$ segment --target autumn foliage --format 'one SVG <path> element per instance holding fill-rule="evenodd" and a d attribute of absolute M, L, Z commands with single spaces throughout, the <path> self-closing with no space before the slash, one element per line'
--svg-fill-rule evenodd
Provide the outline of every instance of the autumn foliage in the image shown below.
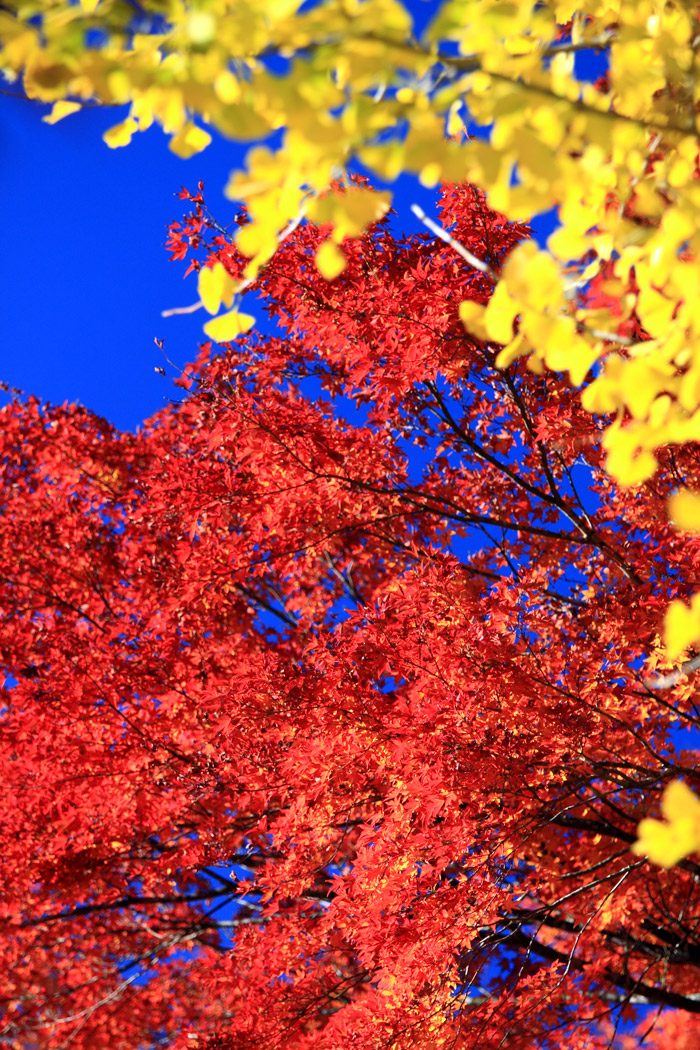
<path fill-rule="evenodd" d="M 218 343 L 249 331 L 255 316 L 240 311 L 241 298 L 290 234 L 304 219 L 326 228 L 313 257 L 320 274 L 333 280 L 347 265 L 342 242 L 361 235 L 386 213 L 392 184 L 400 174 L 416 176 L 425 187 L 468 180 L 488 195 L 489 204 L 515 222 L 555 211 L 556 227 L 545 245 L 522 244 L 500 271 L 476 260 L 496 284 L 488 306 L 464 299 L 459 315 L 475 339 L 502 346 L 497 367 L 528 357 L 534 370 L 565 372 L 576 389 L 593 369 L 583 406 L 609 419 L 602 441 L 608 470 L 622 486 L 648 482 L 659 468 L 658 450 L 697 442 L 700 435 L 700 313 L 693 290 L 700 286 L 700 6 L 696 0 L 444 0 L 430 5 L 414 0 L 108 0 L 6 0 L 0 6 L 0 73 L 27 102 L 50 106 L 43 120 L 79 119 L 83 107 L 105 106 L 117 121 L 102 135 L 109 148 L 127 147 L 135 135 L 160 126 L 174 154 L 186 160 L 208 147 L 213 134 L 252 144 L 242 169 L 231 171 L 224 194 L 245 207 L 248 220 L 236 230 L 235 245 L 246 261 L 230 276 L 221 266 L 204 272 L 198 300 L 212 316 L 203 331 Z M 665 617 L 664 640 L 670 660 L 700 644 L 700 591 L 688 603 L 673 601 Z M 668 509 L 679 526 L 700 532 L 700 494 L 686 488 Z M 331 189 L 359 164 L 386 185 L 380 195 L 366 188 L 344 195 Z M 700 846 L 700 808 L 690 820 Z"/>
<path fill-rule="evenodd" d="M 83 408 L 16 401 L 1 413 L 0 658 L 6 671 L 0 743 L 1 839 L 0 1045 L 10 1048 L 257 1050 L 630 1049 L 690 1050 L 700 1043 L 698 863 L 690 857 L 668 872 L 630 851 L 640 818 L 657 816 L 663 789 L 680 778 L 697 787 L 696 756 L 684 748 L 699 720 L 692 674 L 666 681 L 659 632 L 668 601 L 697 587 L 700 541 L 669 526 L 665 501 L 678 486 L 700 487 L 696 447 L 661 451 L 658 474 L 643 486 L 621 490 L 604 470 L 599 437 L 606 420 L 586 413 L 564 376 L 493 364 L 499 349 L 466 333 L 457 313 L 464 299 L 486 306 L 495 284 L 429 235 L 396 240 L 385 219 L 345 246 L 348 268 L 329 285 L 312 262 L 326 230 L 304 223 L 286 240 L 253 289 L 281 330 L 275 338 L 251 334 L 214 353 L 209 343 L 179 381 L 178 397 L 136 434 L 121 433 Z M 529 231 L 489 210 L 479 192 L 467 185 L 442 189 L 441 219 L 459 241 L 494 271 Z M 235 281 L 246 263 L 194 193 L 190 216 L 170 230 L 170 251 L 200 271 L 220 265 Z"/>

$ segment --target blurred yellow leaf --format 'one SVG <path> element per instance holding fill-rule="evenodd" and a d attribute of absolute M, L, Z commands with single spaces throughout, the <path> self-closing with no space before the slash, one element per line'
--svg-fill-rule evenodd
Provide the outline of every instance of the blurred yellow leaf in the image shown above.
<path fill-rule="evenodd" d="M 211 135 L 203 129 L 189 122 L 169 141 L 169 149 L 180 157 L 186 159 L 204 150 L 211 143 Z"/>
<path fill-rule="evenodd" d="M 489 338 L 504 345 L 509 342 L 513 334 L 513 323 L 519 311 L 519 304 L 509 295 L 509 289 L 505 280 L 501 280 L 497 286 L 486 308 L 484 316 L 484 325 Z"/>
<path fill-rule="evenodd" d="M 53 104 L 51 112 L 42 118 L 43 122 L 50 124 L 55 124 L 63 118 L 76 112 L 82 109 L 82 105 L 76 102 L 65 100 L 59 100 Z"/>
<path fill-rule="evenodd" d="M 389 209 L 391 202 L 391 193 L 379 192 L 366 188 L 349 187 L 345 192 L 329 194 L 313 202 L 310 206 L 307 213 L 310 219 L 318 225 L 330 223 L 334 228 L 334 239 L 339 242 L 344 238 L 360 236 L 370 224 L 382 218 Z"/>
<path fill-rule="evenodd" d="M 496 364 L 498 368 L 505 369 L 518 358 L 530 353 L 531 349 L 531 345 L 524 337 L 522 333 L 518 333 L 500 352 L 496 359 Z"/>
<path fill-rule="evenodd" d="M 225 343 L 250 330 L 256 320 L 253 316 L 233 310 L 212 319 L 204 325 L 204 331 L 214 342 Z"/>
<path fill-rule="evenodd" d="M 485 340 L 489 337 L 484 324 L 485 306 L 472 300 L 466 300 L 460 303 L 459 310 L 459 316 L 466 330 L 472 333 L 481 339 Z M 499 367 L 505 367 L 500 364 Z"/>
<path fill-rule="evenodd" d="M 317 251 L 315 259 L 317 268 L 324 278 L 329 281 L 334 279 L 342 273 L 346 267 L 347 263 L 346 257 L 333 241 L 327 240 L 321 244 Z"/>
<path fill-rule="evenodd" d="M 644 327 L 650 335 L 662 337 L 667 334 L 676 305 L 675 300 L 669 300 L 651 287 L 640 289 L 637 305 L 637 312 Z"/>
<path fill-rule="evenodd" d="M 631 848 L 632 852 L 638 855 L 647 856 L 650 861 L 663 867 L 670 868 L 681 860 L 700 849 L 700 801 L 684 782 L 678 780 L 670 783 L 666 788 L 662 797 L 661 810 L 666 822 L 653 819 L 643 819 L 638 826 L 638 838 Z"/>
<path fill-rule="evenodd" d="M 221 262 L 217 262 L 212 268 L 204 268 L 199 272 L 198 281 L 198 291 L 201 301 L 208 313 L 216 315 L 223 301 L 227 307 L 231 307 L 235 290 L 235 283 Z"/>
<path fill-rule="evenodd" d="M 667 610 L 664 622 L 664 639 L 666 651 L 669 660 L 674 660 L 683 654 L 688 646 L 700 640 L 700 594 L 694 594 L 689 608 L 682 600 L 674 600 Z"/>
<path fill-rule="evenodd" d="M 103 135 L 103 139 L 110 148 L 115 148 L 128 145 L 137 129 L 137 122 L 131 118 L 128 118 L 107 130 Z"/>
<path fill-rule="evenodd" d="M 673 525 L 680 530 L 691 532 L 700 532 L 700 495 L 685 489 L 677 492 L 669 499 L 668 507 L 669 517 Z"/>
<path fill-rule="evenodd" d="M 513 298 L 537 309 L 555 308 L 563 304 L 563 280 L 558 263 L 549 253 L 539 250 L 533 241 L 526 241 L 517 246 L 510 254 L 503 269 L 503 278 Z"/>

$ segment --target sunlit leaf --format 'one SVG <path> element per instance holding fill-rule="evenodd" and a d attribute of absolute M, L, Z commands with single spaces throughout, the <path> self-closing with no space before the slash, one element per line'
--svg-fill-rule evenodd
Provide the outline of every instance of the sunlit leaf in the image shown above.
<path fill-rule="evenodd" d="M 136 121 L 131 118 L 127 119 L 107 130 L 103 135 L 103 139 L 110 148 L 115 148 L 128 145 L 137 129 Z"/>
<path fill-rule="evenodd" d="M 668 508 L 669 517 L 673 525 L 678 529 L 689 532 L 700 532 L 700 494 L 683 489 L 677 492 L 669 499 Z"/>
<path fill-rule="evenodd" d="M 317 250 L 315 259 L 316 265 L 319 271 L 326 280 L 332 280 L 341 274 L 345 269 L 347 265 L 347 260 L 342 252 L 333 241 L 327 240 Z"/>
<path fill-rule="evenodd" d="M 184 126 L 169 142 L 169 149 L 181 158 L 186 159 L 204 150 L 211 143 L 211 135 L 203 129 L 191 123 Z"/>
<path fill-rule="evenodd" d="M 676 600 L 672 602 L 666 612 L 664 623 L 664 639 L 668 660 L 673 660 L 682 655 L 690 645 L 700 640 L 700 594 L 695 594 L 692 599 L 689 607 L 681 600 Z"/>
<path fill-rule="evenodd" d="M 221 262 L 217 262 L 213 267 L 203 267 L 200 271 L 198 277 L 198 290 L 200 298 L 206 310 L 212 315 L 217 313 L 222 303 L 230 308 L 235 291 L 235 283 Z"/>
<path fill-rule="evenodd" d="M 204 325 L 204 332 L 214 341 L 220 343 L 226 343 L 247 332 L 255 324 L 255 317 L 234 310 L 227 313 L 217 316 Z"/>
<path fill-rule="evenodd" d="M 50 114 L 46 115 L 41 119 L 48 124 L 54 124 L 61 120 L 65 117 L 77 112 L 83 108 L 80 103 L 67 100 L 58 100 L 53 106 Z"/>
<path fill-rule="evenodd" d="M 654 863 L 666 868 L 671 867 L 700 849 L 700 801 L 683 781 L 677 780 L 669 783 L 663 794 L 661 806 L 665 822 L 653 819 L 642 820 L 638 827 L 638 839 L 631 848 L 634 853 L 645 856 Z"/>

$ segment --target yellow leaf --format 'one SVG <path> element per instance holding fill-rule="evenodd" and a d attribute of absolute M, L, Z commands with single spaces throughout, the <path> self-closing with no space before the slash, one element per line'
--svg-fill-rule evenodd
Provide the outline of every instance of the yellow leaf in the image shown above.
<path fill-rule="evenodd" d="M 237 102 L 241 95 L 241 88 L 238 79 L 227 69 L 220 72 L 217 76 L 214 83 L 214 89 L 219 99 L 225 104 L 229 104 Z"/>
<path fill-rule="evenodd" d="M 517 246 L 510 254 L 503 269 L 503 278 L 513 298 L 536 309 L 556 308 L 562 305 L 564 301 L 562 276 L 558 264 L 550 254 L 539 250 L 533 241 L 525 241 Z"/>
<path fill-rule="evenodd" d="M 217 313 L 223 301 L 227 307 L 231 307 L 235 290 L 235 283 L 221 262 L 217 262 L 213 268 L 205 268 L 200 271 L 198 279 L 198 290 L 199 296 L 207 312 L 213 315 Z"/>
<path fill-rule="evenodd" d="M 334 238 L 340 242 L 345 237 L 359 237 L 370 224 L 382 218 L 390 208 L 391 194 L 387 192 L 379 192 L 364 188 L 351 187 L 342 193 L 331 193 L 312 202 L 307 213 L 310 219 L 318 225 L 332 224 L 334 228 Z"/>
<path fill-rule="evenodd" d="M 192 123 L 188 123 L 169 141 L 169 148 L 178 156 L 187 159 L 205 149 L 211 141 L 211 135 L 203 129 Z"/>
<path fill-rule="evenodd" d="M 485 306 L 472 300 L 466 300 L 460 303 L 459 310 L 459 316 L 465 328 L 479 338 L 485 340 L 489 337 L 484 324 Z"/>
<path fill-rule="evenodd" d="M 667 786 L 662 797 L 661 808 L 667 823 L 653 819 L 642 820 L 638 827 L 638 839 L 630 848 L 637 855 L 647 856 L 650 861 L 668 869 L 700 848 L 700 801 L 683 781 L 674 781 Z"/>
<path fill-rule="evenodd" d="M 110 148 L 115 148 L 128 145 L 134 133 L 137 129 L 137 122 L 131 118 L 127 119 L 107 130 L 103 135 L 103 139 Z"/>
<path fill-rule="evenodd" d="M 664 641 L 667 655 L 670 660 L 674 660 L 685 652 L 686 648 L 700 639 L 700 594 L 695 594 L 691 600 L 690 608 L 681 600 L 674 600 L 667 610 L 664 622 Z"/>
<path fill-rule="evenodd" d="M 214 342 L 225 343 L 250 330 L 256 320 L 253 316 L 233 310 L 212 319 L 204 325 L 204 331 Z"/>
<path fill-rule="evenodd" d="M 458 115 L 462 105 L 462 99 L 460 98 L 450 106 L 446 123 L 446 131 L 448 135 L 453 138 L 459 138 L 463 133 L 467 134 L 467 129 L 462 118 Z"/>
<path fill-rule="evenodd" d="M 700 494 L 695 493 L 688 490 L 680 490 L 671 497 L 668 504 L 669 517 L 673 525 L 679 530 L 691 532 L 700 532 Z"/>
<path fill-rule="evenodd" d="M 271 221 L 255 221 L 241 227 L 236 235 L 236 245 L 242 254 L 252 258 L 255 264 L 254 268 L 256 271 L 273 256 L 278 246 L 277 219 L 276 213 L 270 215 Z M 245 277 L 254 276 L 254 272 L 246 272 Z"/>
<path fill-rule="evenodd" d="M 523 334 L 519 332 L 500 352 L 496 359 L 496 365 L 498 368 L 505 369 L 518 358 L 531 352 L 532 348 L 530 343 L 526 340 Z"/>
<path fill-rule="evenodd" d="M 652 337 L 663 337 L 668 331 L 677 303 L 664 297 L 651 286 L 640 290 L 637 303 L 637 312 L 644 327 Z"/>
<path fill-rule="evenodd" d="M 547 247 L 561 261 L 576 259 L 584 255 L 590 246 L 585 236 L 567 226 L 562 225 L 548 238 Z"/>
<path fill-rule="evenodd" d="M 344 255 L 333 241 L 327 240 L 318 249 L 316 255 L 316 265 L 319 271 L 326 280 L 331 281 L 344 271 L 347 265 L 347 261 Z"/>
<path fill-rule="evenodd" d="M 612 443 L 606 461 L 606 468 L 620 484 L 626 487 L 631 487 L 639 485 L 651 478 L 655 472 L 658 464 L 656 457 L 648 450 L 636 448 L 632 445 L 618 444 Z"/>
<path fill-rule="evenodd" d="M 509 290 L 505 281 L 501 280 L 497 286 L 489 302 L 484 315 L 484 322 L 486 330 L 490 339 L 503 344 L 509 343 L 513 335 L 513 322 L 519 310 L 519 306 L 509 294 Z"/>
<path fill-rule="evenodd" d="M 601 354 L 600 347 L 590 345 L 582 337 L 574 336 L 571 341 L 567 364 L 571 383 L 575 386 L 580 386 L 588 373 Z"/>
<path fill-rule="evenodd" d="M 65 117 L 80 110 L 82 107 L 80 103 L 63 100 L 58 100 L 54 104 L 50 113 L 42 118 L 43 122 L 50 124 L 54 124 Z"/>

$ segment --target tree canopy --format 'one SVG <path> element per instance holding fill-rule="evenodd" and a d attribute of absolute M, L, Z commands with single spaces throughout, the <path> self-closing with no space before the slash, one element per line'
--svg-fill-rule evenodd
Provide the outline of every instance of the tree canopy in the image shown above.
<path fill-rule="evenodd" d="M 196 362 L 177 377 L 180 397 L 134 434 L 120 433 L 86 409 L 18 397 L 1 412 L 0 663 L 7 677 L 0 709 L 2 1044 L 9 1048 L 279 1050 L 631 1050 L 694 1050 L 700 1040 L 697 757 L 691 746 L 700 724 L 694 676 L 699 667 L 700 409 L 697 51 L 700 5 L 674 0 L 563 2 L 447 0 L 415 36 L 410 12 L 395 0 L 11 1 L 0 5 L 0 67 L 28 99 L 51 103 L 50 123 L 94 105 L 115 107 L 112 148 L 159 123 L 178 156 L 196 156 L 215 133 L 256 143 L 226 191 L 240 206 L 231 225 L 209 214 L 201 185 L 180 195 L 191 211 L 169 229 L 169 251 L 196 273 L 196 303 L 210 317 Z M 439 220 L 424 234 L 398 238 L 389 223 L 392 181 L 406 171 L 439 190 Z M 545 246 L 532 239 L 530 217 L 555 207 L 558 225 Z M 279 328 L 265 337 L 240 305 L 248 291 Z"/>
<path fill-rule="evenodd" d="M 3 869 L 0 987 L 4 1046 L 42 1048 L 200 1047 L 204 1050 L 433 1048 L 623 1050 L 642 1039 L 654 1050 L 697 1045 L 698 869 L 687 836 L 697 757 L 683 746 L 700 719 L 692 676 L 669 672 L 658 632 L 667 601 L 691 594 L 700 540 L 673 530 L 663 510 L 676 485 L 700 485 L 696 448 L 661 449 L 654 481 L 625 489 L 604 470 L 600 421 L 562 376 L 532 373 L 522 358 L 499 369 L 497 348 L 466 333 L 458 314 L 464 300 L 488 308 L 494 284 L 443 241 L 422 235 L 396 241 L 384 219 L 344 246 L 348 266 L 329 284 L 313 265 L 328 230 L 308 223 L 293 231 L 255 282 L 263 306 L 280 326 L 279 336 L 242 335 L 216 356 L 205 343 L 196 364 L 179 377 L 182 396 L 137 434 L 121 434 L 83 408 L 16 401 L 2 413 L 3 514 L 0 520 L 0 658 L 12 678 L 4 688 L 0 745 Z M 472 186 L 443 187 L 439 209 L 461 244 L 498 273 L 529 236 L 527 226 L 506 222 Z M 170 249 L 220 288 L 243 273 L 248 263 L 194 192 L 189 215 L 170 229 Z M 665 824 L 654 820 L 664 789 Z"/>

